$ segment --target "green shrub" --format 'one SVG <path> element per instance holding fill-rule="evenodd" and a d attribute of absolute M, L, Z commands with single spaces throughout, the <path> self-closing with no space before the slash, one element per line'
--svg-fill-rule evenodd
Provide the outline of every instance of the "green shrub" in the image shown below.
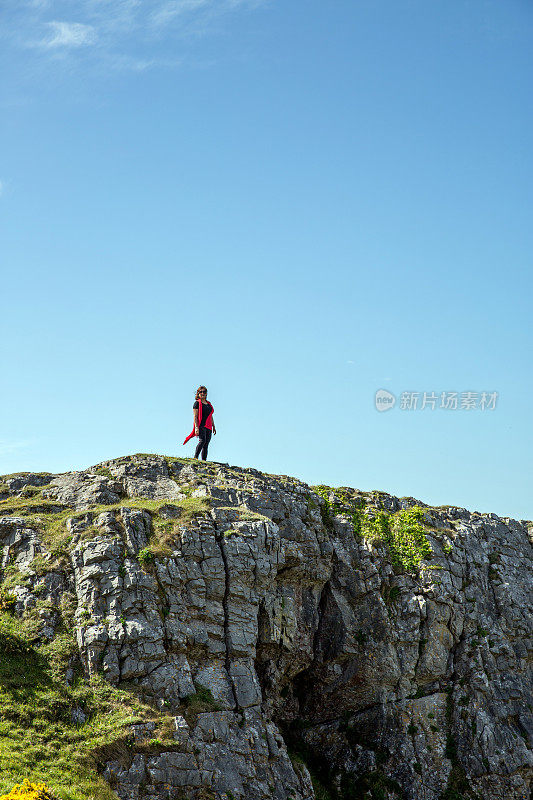
<path fill-rule="evenodd" d="M 381 509 L 374 511 L 367 509 L 357 509 L 356 514 L 356 529 L 363 538 L 376 543 L 383 543 L 388 549 L 394 566 L 399 569 L 410 572 L 416 571 L 420 566 L 422 560 L 430 558 L 432 554 L 432 550 L 426 534 L 426 529 L 422 522 L 425 513 L 424 509 L 415 506 L 407 510 L 402 510 L 391 514 Z"/>
<path fill-rule="evenodd" d="M 3 587 L 0 587 L 0 612 L 9 611 L 13 610 L 17 601 L 16 596 L 12 593 L 8 591 Z"/>
<path fill-rule="evenodd" d="M 425 513 L 421 507 L 414 507 L 407 510 L 400 511 L 393 515 L 388 529 L 385 534 L 385 541 L 389 548 L 393 563 L 407 571 L 413 571 L 417 569 L 423 559 L 431 558 L 432 550 L 426 535 L 426 530 L 421 521 Z"/>
<path fill-rule="evenodd" d="M 138 559 L 140 564 L 144 568 L 154 563 L 155 559 L 155 555 L 149 546 L 140 550 L 138 554 Z"/>
<path fill-rule="evenodd" d="M 397 569 L 410 572 L 416 571 L 423 560 L 431 557 L 432 549 L 427 537 L 427 531 L 422 521 L 426 512 L 423 508 L 416 506 L 406 510 L 390 513 L 384 509 L 369 505 L 367 500 L 359 496 L 351 496 L 346 489 L 336 489 L 323 485 L 311 487 L 322 498 L 321 511 L 324 526 L 330 531 L 334 530 L 333 519 L 334 515 L 340 513 L 351 518 L 355 537 L 365 539 L 376 544 L 380 543 L 385 545 L 389 551 L 393 564 Z M 383 500 L 377 492 L 377 497 L 372 497 L 380 506 Z"/>

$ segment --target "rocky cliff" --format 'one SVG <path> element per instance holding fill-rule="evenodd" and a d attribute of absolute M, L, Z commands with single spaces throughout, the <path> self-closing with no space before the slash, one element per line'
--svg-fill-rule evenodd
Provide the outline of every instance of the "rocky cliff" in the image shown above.
<path fill-rule="evenodd" d="M 79 798 L 265 800 L 353 799 L 410 800 L 530 800 L 533 768 L 533 700 L 531 696 L 532 615 L 530 523 L 449 507 L 432 508 L 417 500 L 345 488 L 311 487 L 293 478 L 195 460 L 139 455 L 108 461 L 90 469 L 58 475 L 26 474 L 0 477 L 0 791 L 25 778 L 42 779 L 64 800 Z"/>

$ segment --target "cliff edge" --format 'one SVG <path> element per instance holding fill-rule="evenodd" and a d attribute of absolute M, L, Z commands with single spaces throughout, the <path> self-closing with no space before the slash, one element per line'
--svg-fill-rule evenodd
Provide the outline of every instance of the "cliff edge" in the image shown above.
<path fill-rule="evenodd" d="M 311 487 L 295 479 L 217 463 L 137 454 L 108 461 L 86 470 L 58 475 L 29 473 L 0 477 L 0 794 L 22 779 L 43 780 L 63 800 L 180 800 L 312 800 L 530 800 L 533 771 L 531 523 L 452 507 L 431 507 L 413 499 L 347 488 Z"/>

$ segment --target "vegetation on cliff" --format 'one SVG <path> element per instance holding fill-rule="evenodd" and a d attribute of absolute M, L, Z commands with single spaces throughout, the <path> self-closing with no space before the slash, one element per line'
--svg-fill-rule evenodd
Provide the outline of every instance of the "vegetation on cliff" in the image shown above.
<path fill-rule="evenodd" d="M 109 786 L 98 774 L 98 768 L 109 758 L 128 757 L 133 743 L 130 725 L 155 719 L 158 724 L 153 736 L 161 744 L 173 745 L 171 720 L 142 703 L 132 692 L 113 687 L 98 675 L 87 681 L 82 672 L 73 629 L 69 625 L 69 614 L 64 614 L 62 624 L 51 642 L 41 643 L 38 636 L 41 623 L 38 608 L 18 619 L 6 613 L 0 614 L 0 792 L 8 792 L 15 781 L 20 781 L 25 776 L 35 783 L 45 782 L 61 800 L 117 800 Z M 31 800 L 33 795 L 7 795 Z M 65 679 L 70 668 L 71 672 L 69 683 Z"/>
<path fill-rule="evenodd" d="M 428 528 L 424 523 L 425 510 L 418 506 L 394 512 L 390 512 L 380 507 L 379 496 L 371 507 L 363 496 L 355 501 L 344 491 L 321 485 L 312 488 L 324 499 L 323 515 L 327 524 L 331 524 L 331 516 L 335 513 L 347 513 L 352 520 L 355 535 L 376 544 L 383 543 L 389 551 L 392 563 L 397 569 L 412 572 L 420 568 L 423 561 L 431 558 L 432 550 L 427 537 Z"/>

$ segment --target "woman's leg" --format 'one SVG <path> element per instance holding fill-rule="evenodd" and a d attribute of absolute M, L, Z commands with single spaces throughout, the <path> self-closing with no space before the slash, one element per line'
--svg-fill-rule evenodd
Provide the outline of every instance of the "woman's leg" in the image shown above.
<path fill-rule="evenodd" d="M 203 446 L 202 451 L 202 459 L 206 461 L 208 446 L 211 438 L 212 432 L 208 429 L 204 429 L 205 433 Z"/>
<path fill-rule="evenodd" d="M 194 458 L 198 459 L 200 455 L 200 452 L 204 449 L 205 445 L 205 435 L 206 429 L 200 426 L 199 431 L 199 440 L 195 450 Z M 203 456 L 203 457 L 205 461 L 205 456 Z"/>

